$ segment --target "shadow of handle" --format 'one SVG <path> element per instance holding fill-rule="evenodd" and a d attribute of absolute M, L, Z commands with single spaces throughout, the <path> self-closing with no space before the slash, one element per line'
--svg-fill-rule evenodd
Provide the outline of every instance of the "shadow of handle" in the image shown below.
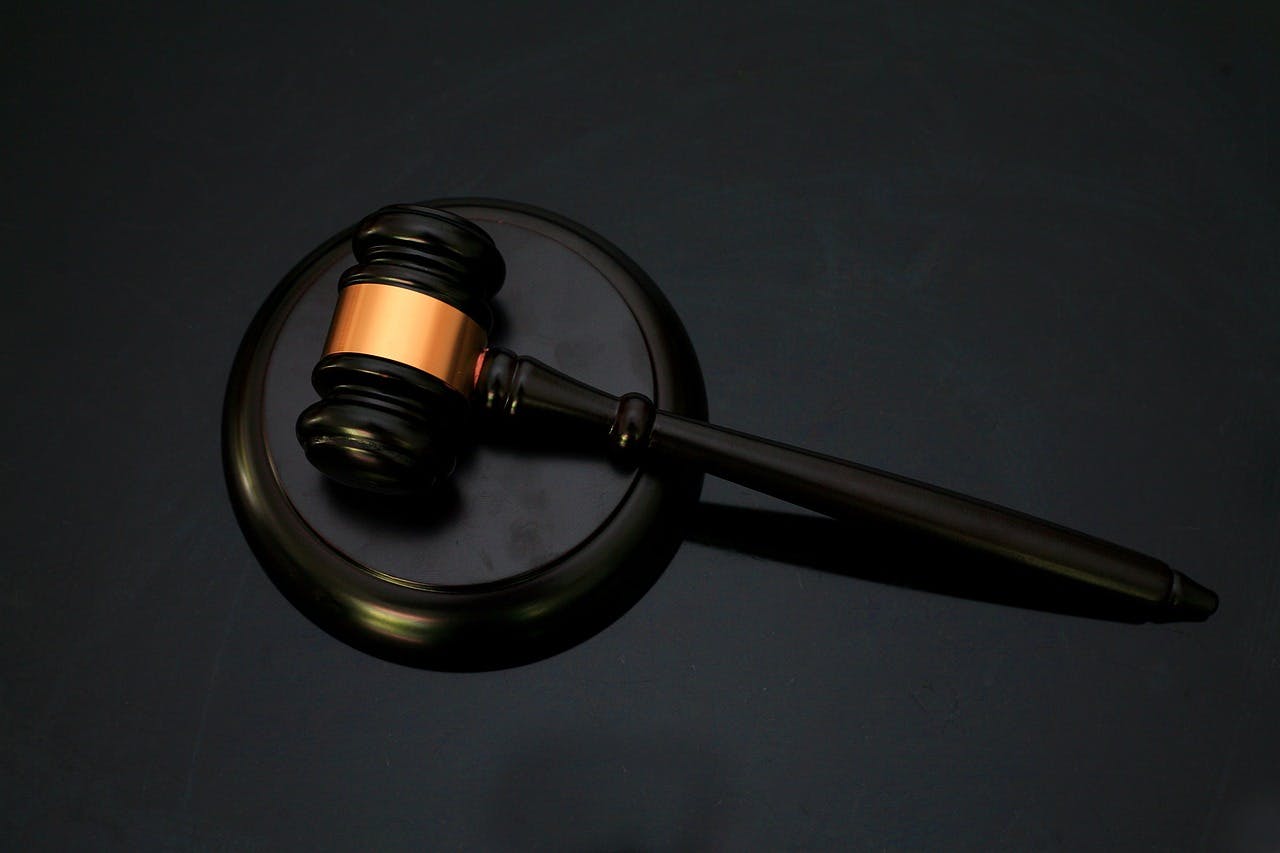
<path fill-rule="evenodd" d="M 1129 597 L 1069 579 L 1031 570 L 1014 561 L 879 520 L 849 521 L 794 513 L 703 502 L 698 505 L 686 536 L 687 541 L 848 577 L 959 598 L 1054 613 L 1133 624 L 1166 621 L 1167 612 L 1157 607 L 1143 607 Z"/>

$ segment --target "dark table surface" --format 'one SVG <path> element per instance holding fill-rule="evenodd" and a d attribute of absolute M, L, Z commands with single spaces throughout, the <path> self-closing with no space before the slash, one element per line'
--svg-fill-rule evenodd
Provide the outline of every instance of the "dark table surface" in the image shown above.
<path fill-rule="evenodd" d="M 1277 849 L 1280 845 L 1280 266 L 1280 22 L 1274 4 L 962 4 L 927 2 L 781 6 L 429 4 L 120 7 L 28 5 L 5 14 L 0 90 L 5 403 L 0 616 L 0 841 L 18 848 L 415 849 Z M 321 240 L 385 202 L 455 195 L 501 196 L 552 208 L 603 233 L 648 270 L 680 312 L 700 354 L 716 421 L 988 498 L 1154 553 L 1221 593 L 1221 611 L 1206 624 L 1137 625 L 1001 606 L 687 542 L 653 590 L 617 623 L 584 644 L 533 666 L 482 674 L 440 674 L 387 664 L 334 641 L 298 614 L 272 586 L 245 545 L 227 501 L 219 461 L 219 408 L 234 349 L 258 305 L 285 270 Z M 764 507 L 771 502 L 711 481 L 704 501 Z M 868 546 L 852 533 L 844 546 L 855 571 Z"/>

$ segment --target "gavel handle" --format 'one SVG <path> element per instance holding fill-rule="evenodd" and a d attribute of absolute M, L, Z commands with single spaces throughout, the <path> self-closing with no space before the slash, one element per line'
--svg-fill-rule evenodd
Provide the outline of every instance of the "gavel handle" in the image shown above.
<path fill-rule="evenodd" d="M 707 473 L 838 519 L 876 518 L 924 532 L 1049 573 L 1081 581 L 1134 600 L 1155 621 L 1207 619 L 1217 608 L 1216 594 L 1155 558 L 1031 516 L 897 475 L 661 411 L 649 399 L 635 393 L 616 397 L 575 380 L 535 360 L 492 348 L 483 355 L 477 374 L 477 405 L 500 418 L 556 428 L 585 428 L 608 437 L 617 451 L 698 466 Z"/>

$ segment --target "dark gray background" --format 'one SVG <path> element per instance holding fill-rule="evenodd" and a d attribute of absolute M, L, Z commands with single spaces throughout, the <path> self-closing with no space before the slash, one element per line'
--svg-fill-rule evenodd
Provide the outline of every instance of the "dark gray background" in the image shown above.
<path fill-rule="evenodd" d="M 1280 843 L 1280 397 L 1280 180 L 1277 176 L 1280 29 L 1274 4 L 855 3 L 805 6 L 312 4 L 258 8 L 23 7 L 5 12 L 2 86 L 4 487 L 0 596 L 0 837 L 23 847 L 301 849 L 1275 849 Z M 235 347 L 257 306 L 290 265 L 331 233 L 388 201 L 470 194 L 507 197 L 555 209 L 613 239 L 657 280 L 681 314 L 701 355 L 716 420 L 993 499 L 1155 553 L 1221 593 L 1222 611 L 1206 625 L 1134 626 L 1005 607 L 873 583 L 688 543 L 647 598 L 603 634 L 553 659 L 515 670 L 467 676 L 414 671 L 363 656 L 320 633 L 277 594 L 241 539 L 222 486 L 217 432 L 221 394 Z M 766 507 L 765 500 L 710 482 L 706 499 Z"/>

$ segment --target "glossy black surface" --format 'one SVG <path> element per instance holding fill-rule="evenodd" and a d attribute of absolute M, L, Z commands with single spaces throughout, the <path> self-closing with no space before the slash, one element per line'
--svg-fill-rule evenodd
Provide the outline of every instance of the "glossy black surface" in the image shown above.
<path fill-rule="evenodd" d="M 1272 3 L 1129 2 L 698 4 L 328 3 L 294 4 L 10 4 L 0 28 L 0 255 L 5 261 L 4 453 L 0 464 L 0 834 L 4 848 L 70 850 L 640 850 L 1273 851 L 1279 834 L 1280 674 L 1280 390 L 1277 386 L 1280 64 Z M 389 664 L 330 639 L 277 592 L 243 539 L 222 482 L 219 416 L 230 363 L 268 289 L 325 235 L 389 200 L 478 194 L 530 200 L 605 233 L 662 286 L 697 345 L 715 421 L 1014 506 L 1165 558 L 1222 593 L 1222 610 L 1202 625 L 1135 625 L 1030 610 L 999 581 L 986 600 L 939 594 L 972 559 L 828 522 L 708 477 L 692 534 L 652 590 L 605 632 L 533 666 L 483 673 L 440 673 Z M 516 349 L 612 392 L 630 389 L 630 355 L 608 364 L 563 339 L 512 341 Z M 353 524 L 343 545 L 408 573 L 423 542 L 368 536 Z M 540 468 L 553 538 L 576 539 L 591 506 L 557 503 L 558 468 Z M 273 440 L 292 445 L 315 343 L 278 368 L 302 379 Z M 296 479 L 315 476 L 299 452 L 280 472 L 314 514 L 333 496 Z M 567 322 L 625 328 L 604 303 L 564 303 Z M 486 541 L 497 571 L 515 570 L 521 541 L 512 529 Z M 322 331 L 333 305 L 305 305 Z"/>
<path fill-rule="evenodd" d="M 345 271 L 337 284 L 340 289 L 355 284 L 389 284 L 422 292 L 457 307 L 488 332 L 493 326 L 492 300 L 502 287 L 506 272 L 504 259 L 485 230 L 471 220 L 428 204 L 392 204 L 373 212 L 357 225 L 351 237 L 354 256 L 358 263 Z"/>
<path fill-rule="evenodd" d="M 323 291 L 348 241 L 362 264 L 341 274 L 339 285 L 368 272 L 372 254 L 363 235 L 389 208 L 319 247 L 293 269 L 267 299 L 245 336 L 229 381 L 224 412 L 224 466 L 231 500 L 246 536 L 274 583 L 301 611 L 331 634 L 362 650 L 396 662 L 437 669 L 482 670 L 527 663 L 579 643 L 621 615 L 651 586 L 676 549 L 702 481 L 698 469 L 651 465 L 636 473 L 603 472 L 620 486 L 608 504 L 598 504 L 600 471 L 577 475 L 574 461 L 553 460 L 564 510 L 598 520 L 539 559 L 540 548 L 521 547 L 516 569 L 498 572 L 486 554 L 511 531 L 533 531 L 535 540 L 560 525 L 540 495 L 539 464 L 522 468 L 518 458 L 492 473 L 470 460 L 446 493 L 426 500 L 375 498 L 329 482 L 317 487 L 332 498 L 318 513 L 306 501 L 316 490 L 319 471 L 297 474 L 299 455 L 316 465 L 315 448 L 305 439 L 317 431 L 367 428 L 372 413 L 385 414 L 384 457 L 376 471 L 352 470 L 352 460 L 340 457 L 320 470 L 380 486 L 404 448 L 438 458 L 432 442 L 451 439 L 468 419 L 461 395 L 429 386 L 420 394 L 411 369 L 397 376 L 395 365 L 376 360 L 352 380 L 361 359 L 348 355 L 340 366 L 323 359 L 312 380 L 326 397 L 299 417 L 301 444 L 279 439 L 280 398 L 293 399 L 305 373 L 271 369 L 272 362 L 296 363 L 298 346 L 314 353 L 325 331 L 304 301 L 333 302 Z M 639 345 L 645 361 L 641 381 L 684 412 L 705 417 L 705 399 L 696 358 L 680 323 L 653 284 L 613 246 L 571 222 L 536 208 L 499 201 L 444 200 L 434 206 L 465 211 L 505 238 L 526 295 L 544 306 L 511 324 L 544 338 L 564 329 L 535 320 L 571 298 L 620 306 L 633 325 L 622 335 L 592 339 L 593 357 L 615 362 Z M 447 217 L 484 236 L 475 224 L 422 207 L 376 238 L 384 243 L 422 223 Z M 417 548 L 413 562 L 427 566 L 402 573 L 386 548 Z M 449 222 L 452 232 L 426 244 L 434 257 L 449 251 L 459 225 Z M 354 527 L 367 542 L 353 548 L 342 547 L 342 533 Z M 432 423 L 441 402 L 452 402 L 453 422 Z M 472 270 L 452 285 L 462 290 L 483 286 Z M 323 380 L 337 368 L 348 378 L 330 390 Z M 309 334 L 283 335 L 297 314 Z M 380 268 L 382 276 L 401 271 L 400 260 Z M 389 515 L 399 517 L 398 529 L 375 520 Z M 483 237 L 490 257 L 500 259 L 488 236 Z M 293 469 L 300 489 L 280 474 Z M 455 579 L 489 574 L 480 582 Z M 410 474 L 424 465 L 414 458 Z M 480 565 L 469 570 L 449 563 Z"/>
<path fill-rule="evenodd" d="M 432 375 L 391 360 L 352 353 L 337 353 L 320 358 L 312 373 L 312 384 L 321 396 L 298 415 L 294 430 L 309 462 L 328 477 L 348 487 L 381 494 L 400 495 L 427 491 L 451 475 L 464 440 L 469 410 L 466 398 Z"/>

